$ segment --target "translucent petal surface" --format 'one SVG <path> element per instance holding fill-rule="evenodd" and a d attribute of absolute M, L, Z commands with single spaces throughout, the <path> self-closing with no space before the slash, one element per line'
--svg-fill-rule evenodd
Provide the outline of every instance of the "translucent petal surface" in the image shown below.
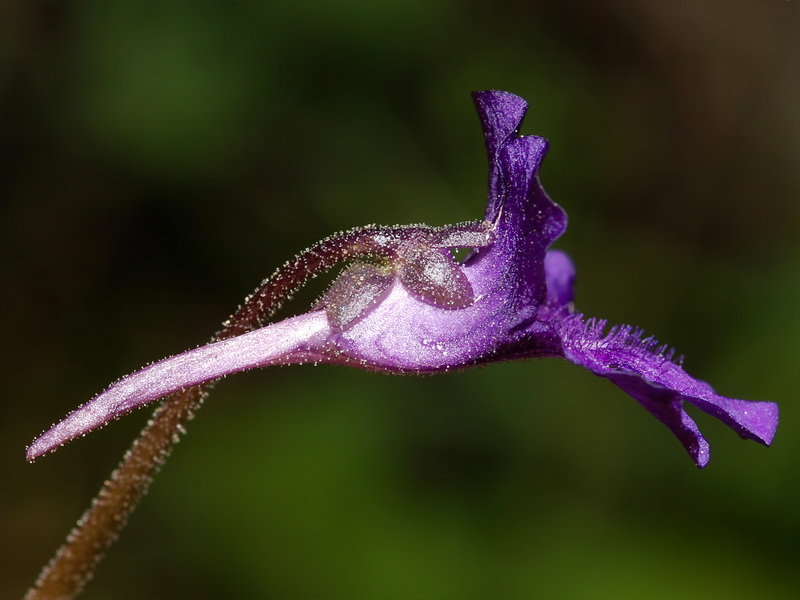
<path fill-rule="evenodd" d="M 372 265 L 364 263 L 356 263 L 345 269 L 336 279 L 317 305 L 320 308 L 324 307 L 332 328 L 336 331 L 341 331 L 355 320 L 361 317 L 380 300 L 395 278 L 395 273 L 387 273 Z"/>

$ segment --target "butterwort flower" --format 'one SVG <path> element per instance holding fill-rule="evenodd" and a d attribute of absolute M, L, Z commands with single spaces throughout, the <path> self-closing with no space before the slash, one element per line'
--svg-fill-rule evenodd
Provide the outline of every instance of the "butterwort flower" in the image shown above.
<path fill-rule="evenodd" d="M 281 268 L 248 299 L 240 312 L 248 317 L 229 325 L 213 342 L 150 365 L 123 378 L 36 439 L 26 451 L 29 461 L 130 411 L 179 390 L 252 368 L 313 362 L 346 365 L 385 373 L 432 374 L 498 361 L 545 357 L 563 358 L 615 383 L 672 430 L 699 468 L 707 465 L 709 445 L 684 407 L 687 402 L 723 421 L 742 436 L 769 446 L 777 427 L 778 409 L 775 403 L 738 400 L 717 395 L 711 386 L 688 375 L 670 349 L 628 325 L 608 329 L 604 320 L 586 319 L 573 306 L 575 267 L 566 253 L 549 247 L 566 230 L 566 213 L 546 195 L 537 176 L 549 145 L 542 137 L 518 135 L 527 107 L 525 100 L 503 91 L 474 93 L 489 158 L 489 194 L 484 220 L 436 228 L 422 225 L 390 227 L 370 226 L 337 234 L 312 247 Z M 308 312 L 273 324 L 262 323 L 305 280 L 343 261 L 348 263 L 326 293 Z M 462 263 L 453 259 L 452 248 L 472 249 Z"/>

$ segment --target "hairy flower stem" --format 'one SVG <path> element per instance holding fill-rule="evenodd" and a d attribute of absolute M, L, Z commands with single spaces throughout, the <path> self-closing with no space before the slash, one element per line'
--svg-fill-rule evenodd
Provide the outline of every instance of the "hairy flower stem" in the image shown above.
<path fill-rule="evenodd" d="M 25 600 L 66 600 L 75 597 L 92 577 L 94 569 L 117 537 L 174 445 L 185 431 L 184 425 L 201 405 L 214 383 L 207 383 L 182 390 L 171 395 L 156 409 L 151 419 L 124 456 L 121 463 L 106 482 L 87 510 L 26 595 Z M 281 267 L 258 288 L 226 322 L 211 341 L 216 341 L 240 335 L 257 328 L 271 317 L 285 300 L 305 283 L 343 260 L 366 255 L 389 256 L 391 252 L 382 240 L 387 236 L 391 238 L 403 228 L 380 228 L 372 226 L 351 230 L 322 240 Z"/>
<path fill-rule="evenodd" d="M 190 419 L 203 400 L 210 386 L 200 385 L 174 394 L 156 409 L 152 418 L 126 453 L 120 465 L 112 474 L 51 561 L 43 570 L 34 586 L 25 596 L 25 600 L 43 600 L 70 599 L 79 593 L 92 576 L 94 569 L 126 523 L 128 517 L 144 494 L 182 432 L 184 423 Z"/>

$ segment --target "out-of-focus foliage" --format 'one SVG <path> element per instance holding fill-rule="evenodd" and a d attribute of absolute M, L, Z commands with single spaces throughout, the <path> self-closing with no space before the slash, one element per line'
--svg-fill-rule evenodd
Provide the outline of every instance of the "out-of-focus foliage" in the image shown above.
<path fill-rule="evenodd" d="M 579 304 L 586 313 L 638 323 L 687 354 L 687 368 L 727 395 L 782 402 L 782 424 L 771 450 L 741 442 L 712 420 L 699 417 L 715 452 L 708 470 L 696 471 L 668 432 L 614 387 L 559 362 L 498 365 L 473 372 L 420 379 L 387 377 L 334 368 L 277 369 L 240 376 L 218 386 L 88 589 L 85 599 L 283 597 L 789 598 L 797 590 L 800 524 L 798 375 L 800 87 L 797 2 L 616 0 L 551 2 L 171 0 L 9 1 L 0 4 L 0 245 L 3 263 L 3 365 L 0 596 L 19 597 L 61 540 L 148 416 L 139 412 L 30 466 L 23 462 L 23 447 L 40 431 L 122 373 L 204 341 L 245 295 L 277 265 L 313 241 L 335 230 L 372 222 L 440 224 L 479 217 L 484 203 L 485 157 L 469 90 L 503 88 L 531 101 L 526 129 L 552 141 L 542 181 L 571 217 L 570 231 L 559 243 L 579 265 Z M 305 309 L 314 290 L 301 295 L 285 314 Z"/>

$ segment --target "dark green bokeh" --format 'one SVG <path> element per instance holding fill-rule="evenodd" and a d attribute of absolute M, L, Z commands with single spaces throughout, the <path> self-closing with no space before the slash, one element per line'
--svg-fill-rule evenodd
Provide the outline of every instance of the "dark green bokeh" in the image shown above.
<path fill-rule="evenodd" d="M 798 399 L 800 157 L 798 3 L 778 1 L 439 2 L 399 0 L 277 3 L 262 0 L 13 2 L 0 6 L 0 238 L 3 260 L 3 361 L 0 596 L 21 596 L 148 417 L 144 410 L 29 466 L 23 448 L 37 433 L 126 371 L 203 342 L 256 284 L 295 252 L 333 231 L 367 223 L 452 222 L 480 217 L 484 201 L 485 155 L 468 92 L 492 87 L 519 93 L 532 103 L 524 132 L 548 136 L 552 147 L 542 174 L 545 186 L 570 215 L 570 230 L 559 243 L 579 264 L 579 308 L 589 314 L 641 325 L 687 354 L 686 368 L 729 396 L 780 401 L 783 419 L 773 449 L 743 442 L 712 418 L 697 417 L 714 451 L 710 468 L 698 472 L 666 429 L 611 384 L 557 361 L 510 364 L 432 378 L 386 377 L 333 367 L 276 369 L 239 376 L 218 386 L 84 595 L 85 599 L 325 597 L 480 598 L 790 598 L 798 587 L 800 512 Z M 312 290 L 285 312 L 305 310 Z"/>

